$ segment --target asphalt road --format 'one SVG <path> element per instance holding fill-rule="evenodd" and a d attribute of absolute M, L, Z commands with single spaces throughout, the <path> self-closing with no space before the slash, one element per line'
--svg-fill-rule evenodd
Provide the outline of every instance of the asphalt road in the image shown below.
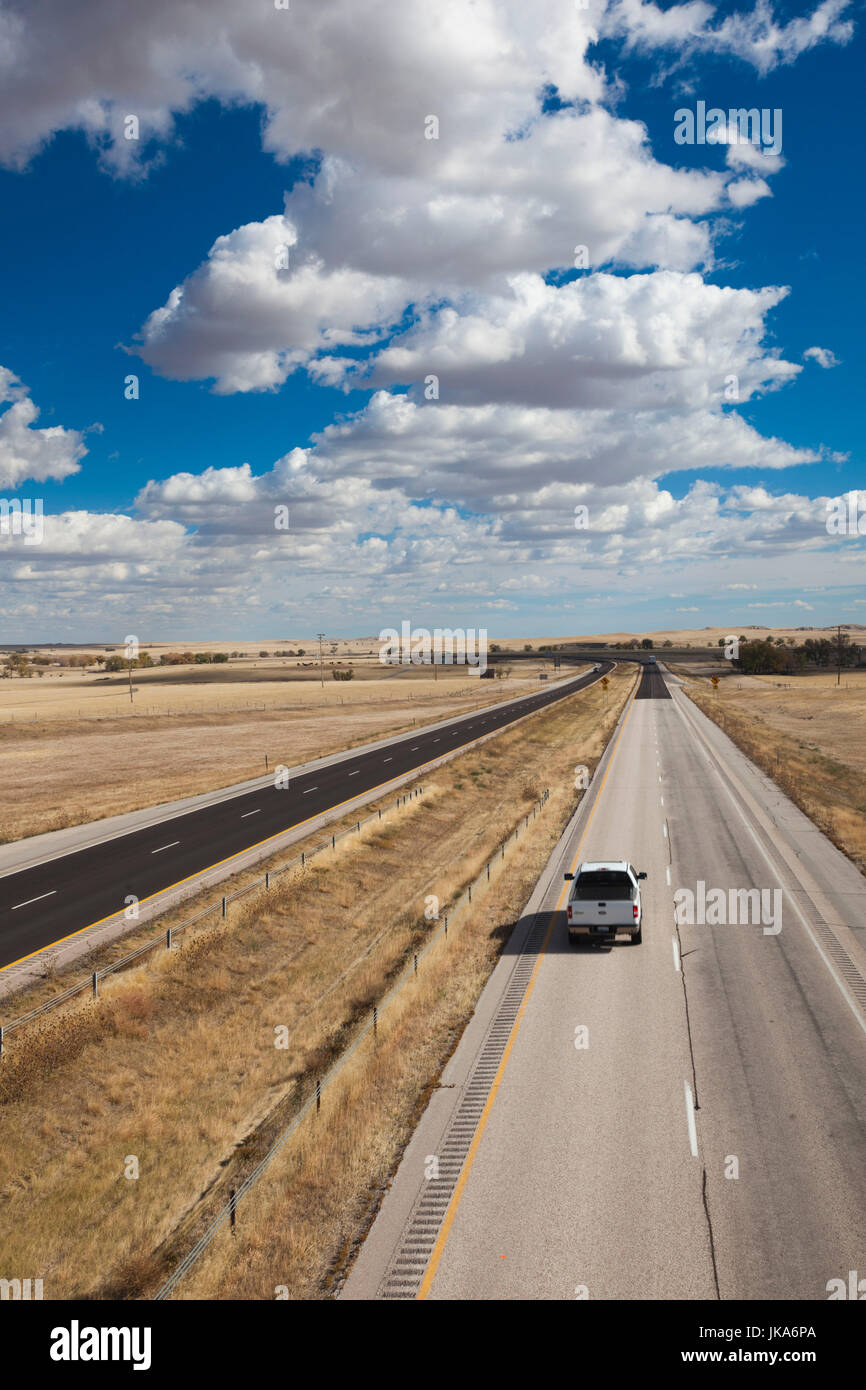
<path fill-rule="evenodd" d="M 267 786 L 202 807 L 0 877 L 0 969 L 123 910 L 129 896 L 143 902 L 154 895 L 399 776 L 420 769 L 437 758 L 591 684 L 615 664 L 605 660 L 598 674 L 592 672 L 515 702 L 469 714 L 437 728 L 403 735 L 377 750 L 348 752 L 344 759 L 291 780 L 288 787 Z"/>
<path fill-rule="evenodd" d="M 657 699 L 664 677 L 656 670 L 632 703 L 596 794 L 560 848 L 482 999 L 423 1116 L 343 1291 L 343 1298 L 523 1299 L 826 1300 L 828 1280 L 866 1273 L 866 978 L 866 899 L 862 877 L 681 695 Z M 578 859 L 626 858 L 645 871 L 643 945 L 570 946 L 562 909 L 563 872 Z M 680 887 L 699 893 L 698 880 L 710 889 L 781 888 L 781 931 L 765 933 L 764 924 L 691 925 L 675 922 L 674 893 Z M 429 1178 L 434 1156 L 442 1165 L 438 1180 Z"/>

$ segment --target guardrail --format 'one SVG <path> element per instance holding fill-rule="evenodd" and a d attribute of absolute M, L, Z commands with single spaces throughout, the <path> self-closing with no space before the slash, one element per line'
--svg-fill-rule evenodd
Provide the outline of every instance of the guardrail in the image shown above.
<path fill-rule="evenodd" d="M 152 941 L 148 941 L 99 970 L 92 972 L 90 978 L 79 982 L 6 1024 L 0 1025 L 0 1060 L 4 1054 L 5 1042 L 8 1036 L 33 1020 L 58 1007 L 77 995 L 90 991 L 93 998 L 98 998 L 99 982 L 164 944 L 167 950 L 171 950 L 176 938 L 203 919 L 218 914 L 223 920 L 231 903 L 253 892 L 270 888 L 271 881 L 283 873 L 298 866 L 304 868 L 313 857 L 326 850 L 335 850 L 338 841 L 351 834 L 360 834 L 363 827 L 372 821 L 381 822 L 384 810 L 396 809 L 423 795 L 423 785 L 397 797 L 396 801 L 334 834 L 321 843 L 267 872 L 247 885 L 223 896 L 219 902 L 181 923 L 161 931 Z"/>
<path fill-rule="evenodd" d="M 545 790 L 539 801 L 520 819 L 512 832 L 476 877 L 450 906 L 441 923 L 433 932 L 420 951 L 413 952 L 394 984 L 371 1010 L 351 1043 L 322 1078 L 317 1077 L 305 1102 L 257 1165 L 237 1188 L 231 1190 L 229 1199 L 199 1239 L 154 1296 L 154 1301 L 163 1301 L 169 1298 L 181 1280 L 190 1270 L 226 1223 L 234 1228 L 238 1203 L 250 1192 L 288 1140 L 294 1135 L 305 1118 L 314 1110 L 319 1112 L 323 1092 L 338 1075 L 371 1031 L 376 1035 L 381 1014 L 406 983 L 417 975 L 419 964 L 441 937 L 447 940 L 449 926 L 460 912 L 472 903 L 474 894 L 490 882 L 491 868 L 504 859 L 507 845 L 519 839 L 521 824 L 525 830 L 550 798 L 549 788 Z"/>

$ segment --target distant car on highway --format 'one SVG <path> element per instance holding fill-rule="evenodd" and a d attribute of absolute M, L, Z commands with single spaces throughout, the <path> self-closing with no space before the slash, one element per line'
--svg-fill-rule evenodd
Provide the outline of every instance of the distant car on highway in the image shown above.
<path fill-rule="evenodd" d="M 585 940 L 592 944 L 614 940 L 618 932 L 627 933 L 634 944 L 642 942 L 642 911 L 640 881 L 647 878 L 646 872 L 638 872 L 627 861 L 587 861 L 579 864 L 575 873 L 565 873 L 565 879 L 572 882 L 567 905 L 568 932 L 570 941 Z"/>
<path fill-rule="evenodd" d="M 657 664 L 657 659 L 654 655 L 650 655 L 647 659 L 648 664 Z"/>

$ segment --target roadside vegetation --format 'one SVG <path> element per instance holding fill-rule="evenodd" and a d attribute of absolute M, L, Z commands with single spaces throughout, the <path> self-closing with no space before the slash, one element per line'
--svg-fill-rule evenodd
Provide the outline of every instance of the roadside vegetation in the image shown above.
<path fill-rule="evenodd" d="M 19 689 L 0 691 L 0 844 L 213 790 L 260 775 L 281 762 L 289 766 L 468 711 L 539 687 L 535 670 L 502 681 L 470 681 L 455 668 L 444 669 L 437 681 L 423 671 L 386 679 L 345 681 L 344 673 L 336 668 L 323 690 L 318 681 L 274 680 L 267 684 L 143 685 L 131 704 L 122 691 L 120 708 L 97 718 L 88 701 L 100 687 L 58 689 L 33 688 L 34 702 L 24 710 L 8 706 Z M 222 708 L 254 700 L 245 710 Z"/>
<path fill-rule="evenodd" d="M 372 1215 L 376 1201 L 550 851 L 575 805 L 574 765 L 594 767 L 634 680 L 633 669 L 614 672 L 606 697 L 596 686 L 534 716 L 423 778 L 426 793 L 363 839 L 347 839 L 333 866 L 323 860 L 238 905 L 223 924 L 206 926 L 179 951 L 144 957 L 144 963 L 106 981 L 101 999 L 15 1033 L 0 1069 L 0 1198 L 3 1264 L 45 1279 L 45 1298 L 150 1296 L 281 1131 L 431 928 L 424 913 L 433 895 L 444 909 L 479 870 L 548 785 L 552 796 L 485 892 L 384 1014 L 375 1047 L 364 1044 L 323 1100 L 321 1115 L 303 1124 L 239 1212 L 236 1233 L 220 1236 L 179 1291 L 180 1297 L 273 1298 L 279 1285 L 293 1298 L 328 1297 Z"/>
<path fill-rule="evenodd" d="M 866 873 L 866 671 L 843 670 L 839 685 L 834 673 L 798 676 L 790 680 L 731 675 L 721 681 L 717 695 L 705 679 L 685 684 L 686 692 L 797 805 L 862 871 Z"/>

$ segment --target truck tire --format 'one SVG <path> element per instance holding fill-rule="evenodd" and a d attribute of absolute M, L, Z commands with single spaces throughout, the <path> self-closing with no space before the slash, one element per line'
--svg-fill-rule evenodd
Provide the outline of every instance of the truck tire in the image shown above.
<path fill-rule="evenodd" d="M 642 940 L 642 919 L 640 920 L 637 932 L 632 934 L 631 940 L 631 944 L 641 944 Z"/>

